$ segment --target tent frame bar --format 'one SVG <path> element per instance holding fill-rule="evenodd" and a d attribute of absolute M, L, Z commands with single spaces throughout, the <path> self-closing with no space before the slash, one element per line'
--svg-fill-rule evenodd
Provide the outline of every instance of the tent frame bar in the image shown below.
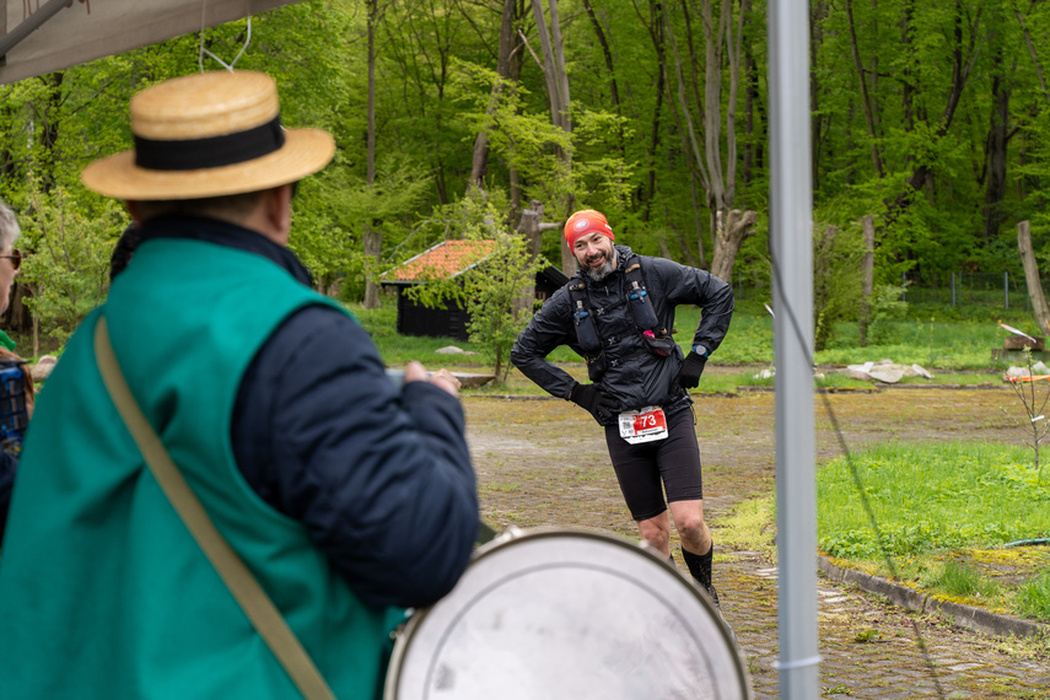
<path fill-rule="evenodd" d="M 3 0 L 0 4 L 4 32 L 0 41 L 0 65 L 6 65 L 6 54 L 37 29 L 50 19 L 69 3 L 69 0 L 49 0 L 44 5 L 22 22 L 10 33 L 6 33 L 7 0 Z"/>

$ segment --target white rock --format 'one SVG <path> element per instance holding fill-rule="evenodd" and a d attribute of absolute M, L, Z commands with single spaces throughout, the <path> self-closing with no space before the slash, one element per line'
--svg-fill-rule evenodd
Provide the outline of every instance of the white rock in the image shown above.
<path fill-rule="evenodd" d="M 921 366 L 916 364 L 912 364 L 910 368 L 911 372 L 907 376 L 920 376 L 927 379 L 932 379 L 933 375 L 927 370 Z"/>
<path fill-rule="evenodd" d="M 50 355 L 45 355 L 39 359 L 37 363 L 29 367 L 30 374 L 34 382 L 41 382 L 49 376 L 54 367 L 57 362 L 57 357 Z"/>
<path fill-rule="evenodd" d="M 476 355 L 476 352 L 466 351 L 456 346 L 446 346 L 435 351 L 435 352 L 439 354 L 455 354 L 472 355 Z"/>
<path fill-rule="evenodd" d="M 905 369 L 899 365 L 890 364 L 886 365 L 879 364 L 872 368 L 869 373 L 872 378 L 884 383 L 894 384 L 899 382 L 905 375 Z"/>
<path fill-rule="evenodd" d="M 1004 377 L 1005 380 L 1025 378 L 1031 374 L 1026 367 L 1012 366 L 1006 370 Z"/>

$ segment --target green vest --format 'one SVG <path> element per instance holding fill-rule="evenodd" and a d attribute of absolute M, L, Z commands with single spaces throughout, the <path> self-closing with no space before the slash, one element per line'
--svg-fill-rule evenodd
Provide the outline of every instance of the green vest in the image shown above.
<path fill-rule="evenodd" d="M 339 698 L 376 698 L 380 695 L 392 626 L 405 616 L 401 609 L 374 609 L 363 604 L 310 541 L 302 525 L 269 507 L 246 483 L 235 465 L 230 438 L 231 415 L 241 378 L 259 348 L 285 318 L 304 305 L 331 303 L 261 256 L 199 241 L 162 239 L 144 243 L 114 285 L 105 307 L 92 314 L 74 335 L 44 389 L 25 444 L 0 563 L 0 697 L 5 700 L 55 698 L 299 698 L 290 679 L 253 628 L 152 477 L 103 386 L 91 345 L 98 314 L 105 312 L 115 353 L 136 399 L 221 532 L 259 580 Z"/>

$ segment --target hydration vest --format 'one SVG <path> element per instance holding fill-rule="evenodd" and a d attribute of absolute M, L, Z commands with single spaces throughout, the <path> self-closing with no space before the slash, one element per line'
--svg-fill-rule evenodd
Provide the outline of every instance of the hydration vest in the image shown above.
<path fill-rule="evenodd" d="M 673 331 L 661 326 L 646 288 L 644 275 L 640 259 L 636 259 L 624 272 L 626 284 L 626 302 L 629 306 L 635 323 L 649 348 L 656 355 L 664 357 L 672 353 L 675 342 L 672 337 Z M 573 318 L 577 341 L 583 351 L 590 370 L 599 372 L 604 353 L 602 339 L 598 333 L 585 278 L 569 282 L 568 289 L 573 308 Z"/>

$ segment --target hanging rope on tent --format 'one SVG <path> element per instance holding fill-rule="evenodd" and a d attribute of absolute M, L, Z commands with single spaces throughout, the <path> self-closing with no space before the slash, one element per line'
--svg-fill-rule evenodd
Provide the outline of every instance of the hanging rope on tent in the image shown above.
<path fill-rule="evenodd" d="M 892 578 L 898 578 L 898 572 L 888 545 L 880 527 L 852 454 L 836 414 L 826 393 L 822 393 L 820 396 L 839 447 L 843 454 L 843 458 L 851 474 L 863 509 L 875 534 L 880 552 Z M 807 362 L 810 367 L 815 366 L 815 358 L 808 348 L 799 318 L 790 304 L 786 300 L 782 285 L 783 273 L 778 252 L 772 245 L 770 249 L 771 266 L 773 270 L 772 280 L 777 290 L 789 328 L 796 338 L 800 347 L 806 350 Z M 929 673 L 938 697 L 947 698 L 936 666 L 930 654 L 930 650 L 917 621 L 911 618 L 910 623 L 917 645 Z"/>
<path fill-rule="evenodd" d="M 202 73 L 204 72 L 204 58 L 205 54 L 216 61 L 230 72 L 233 72 L 235 65 L 248 47 L 251 41 L 251 14 L 247 15 L 247 29 L 245 41 L 240 50 L 231 62 L 228 64 L 204 46 L 206 27 L 205 19 L 206 13 L 207 0 L 202 3 L 201 29 L 200 33 L 199 56 L 199 66 Z"/>

